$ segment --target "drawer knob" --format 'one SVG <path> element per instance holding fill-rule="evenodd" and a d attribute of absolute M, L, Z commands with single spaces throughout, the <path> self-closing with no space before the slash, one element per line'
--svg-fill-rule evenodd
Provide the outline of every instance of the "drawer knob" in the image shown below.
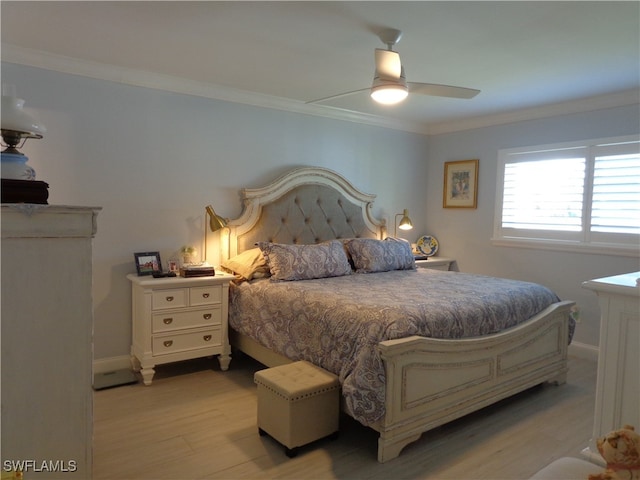
<path fill-rule="evenodd" d="M 212 314 L 210 313 L 205 313 L 207 314 L 203 314 L 203 318 L 207 320 L 211 319 L 212 318 Z"/>
<path fill-rule="evenodd" d="M 163 343 L 165 347 L 168 347 L 172 346 L 173 342 L 172 340 L 167 340 L 169 341 L 164 341 Z"/>
<path fill-rule="evenodd" d="M 204 293 L 202 294 L 203 298 L 209 298 L 210 294 L 208 293 Z"/>
<path fill-rule="evenodd" d="M 163 320 L 164 324 L 168 325 L 172 323 L 173 319 L 174 318 L 164 318 Z"/>
<path fill-rule="evenodd" d="M 210 335 L 205 335 L 204 334 L 203 339 L 208 342 L 209 341 L 211 340 L 212 336 Z"/>
<path fill-rule="evenodd" d="M 167 296 L 166 299 L 167 302 L 170 302 L 174 300 L 174 297 L 172 296 Z"/>

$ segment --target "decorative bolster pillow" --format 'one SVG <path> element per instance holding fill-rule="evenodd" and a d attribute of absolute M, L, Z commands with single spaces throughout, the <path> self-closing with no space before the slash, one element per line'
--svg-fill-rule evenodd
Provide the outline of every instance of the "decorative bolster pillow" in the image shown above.
<path fill-rule="evenodd" d="M 306 245 L 281 244 L 266 242 L 258 242 L 258 246 L 261 250 L 269 266 L 271 274 L 271 280 L 278 281 L 305 280 L 341 276 L 351 274 L 352 270 L 346 255 L 342 242 L 335 240 L 318 244 Z"/>
<path fill-rule="evenodd" d="M 242 277 L 247 280 L 250 280 L 254 278 L 263 278 L 270 275 L 270 271 L 264 256 L 259 248 L 254 248 L 245 251 L 238 255 L 222 262 L 221 265 L 224 269 Z"/>
<path fill-rule="evenodd" d="M 407 270 L 416 269 L 415 259 L 411 250 L 411 246 L 407 240 L 391 237 L 389 237 L 384 240 L 361 238 L 352 239 L 346 242 L 346 246 L 357 273 L 370 273 L 397 270 Z"/>

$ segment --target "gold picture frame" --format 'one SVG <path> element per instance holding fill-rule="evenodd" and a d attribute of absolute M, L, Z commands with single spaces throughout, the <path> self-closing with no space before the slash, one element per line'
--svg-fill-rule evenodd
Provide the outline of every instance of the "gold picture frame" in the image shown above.
<path fill-rule="evenodd" d="M 469 208 L 473 209 L 477 208 L 478 173 L 479 163 L 477 158 L 472 160 L 466 160 L 445 162 L 444 169 L 443 208 Z"/>

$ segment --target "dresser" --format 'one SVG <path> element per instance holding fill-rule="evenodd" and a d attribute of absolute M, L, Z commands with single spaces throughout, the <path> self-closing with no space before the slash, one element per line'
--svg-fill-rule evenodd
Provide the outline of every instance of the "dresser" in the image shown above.
<path fill-rule="evenodd" d="M 451 270 L 454 263 L 456 259 L 445 257 L 439 257 L 433 256 L 425 260 L 416 260 L 416 266 L 419 268 L 426 268 L 445 271 Z"/>
<path fill-rule="evenodd" d="M 601 313 L 597 379 L 593 434 L 589 447 L 582 453 L 600 458 L 595 442 L 599 437 L 626 424 L 634 425 L 638 430 L 640 425 L 640 288 L 636 282 L 640 276 L 640 272 L 626 274 L 591 280 L 583 283 L 583 287 L 593 291 L 597 295 Z"/>
<path fill-rule="evenodd" d="M 132 339 L 131 354 L 133 369 L 141 373 L 145 385 L 151 385 L 156 365 L 200 357 L 217 355 L 221 370 L 227 370 L 230 362 L 230 346 L 228 338 L 228 304 L 229 284 L 233 276 L 217 271 L 215 276 L 186 278 L 182 277 L 155 278 L 147 276 L 128 275 L 132 290 Z"/>
<path fill-rule="evenodd" d="M 3 470 L 23 470 L 25 478 L 88 479 L 92 474 L 92 344 L 93 318 L 92 295 L 92 239 L 95 234 L 98 208 L 21 204 L 1 204 L 2 243 L 1 248 L 1 308 L 2 422 L 1 426 Z M 17 464 L 5 462 L 25 462 L 20 469 Z"/>

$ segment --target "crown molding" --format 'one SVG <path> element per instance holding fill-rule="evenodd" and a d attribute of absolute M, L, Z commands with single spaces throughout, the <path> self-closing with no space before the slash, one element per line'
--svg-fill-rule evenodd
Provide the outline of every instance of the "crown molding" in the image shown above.
<path fill-rule="evenodd" d="M 606 109 L 640 104 L 640 88 L 625 91 L 564 102 L 523 109 L 515 111 L 467 118 L 449 122 L 443 122 L 428 126 L 428 135 L 434 135 L 507 124 L 571 114 L 581 113 Z"/>
<path fill-rule="evenodd" d="M 424 124 L 413 122 L 405 122 L 373 115 L 320 105 L 252 92 L 214 84 L 194 81 L 183 78 L 146 71 L 89 61 L 8 44 L 2 44 L 2 62 L 12 63 L 101 80 L 195 96 L 297 113 L 317 116 L 423 134 L 428 134 Z"/>
<path fill-rule="evenodd" d="M 189 80 L 178 77 L 129 68 L 89 61 L 9 44 L 2 44 L 2 61 L 64 73 L 129 85 L 160 90 L 236 103 L 369 125 L 427 135 L 435 135 L 575 113 L 579 113 L 623 106 L 640 104 L 640 89 L 547 105 L 515 111 L 428 124 L 417 122 L 403 121 L 347 110 L 246 91 L 224 86 Z"/>

